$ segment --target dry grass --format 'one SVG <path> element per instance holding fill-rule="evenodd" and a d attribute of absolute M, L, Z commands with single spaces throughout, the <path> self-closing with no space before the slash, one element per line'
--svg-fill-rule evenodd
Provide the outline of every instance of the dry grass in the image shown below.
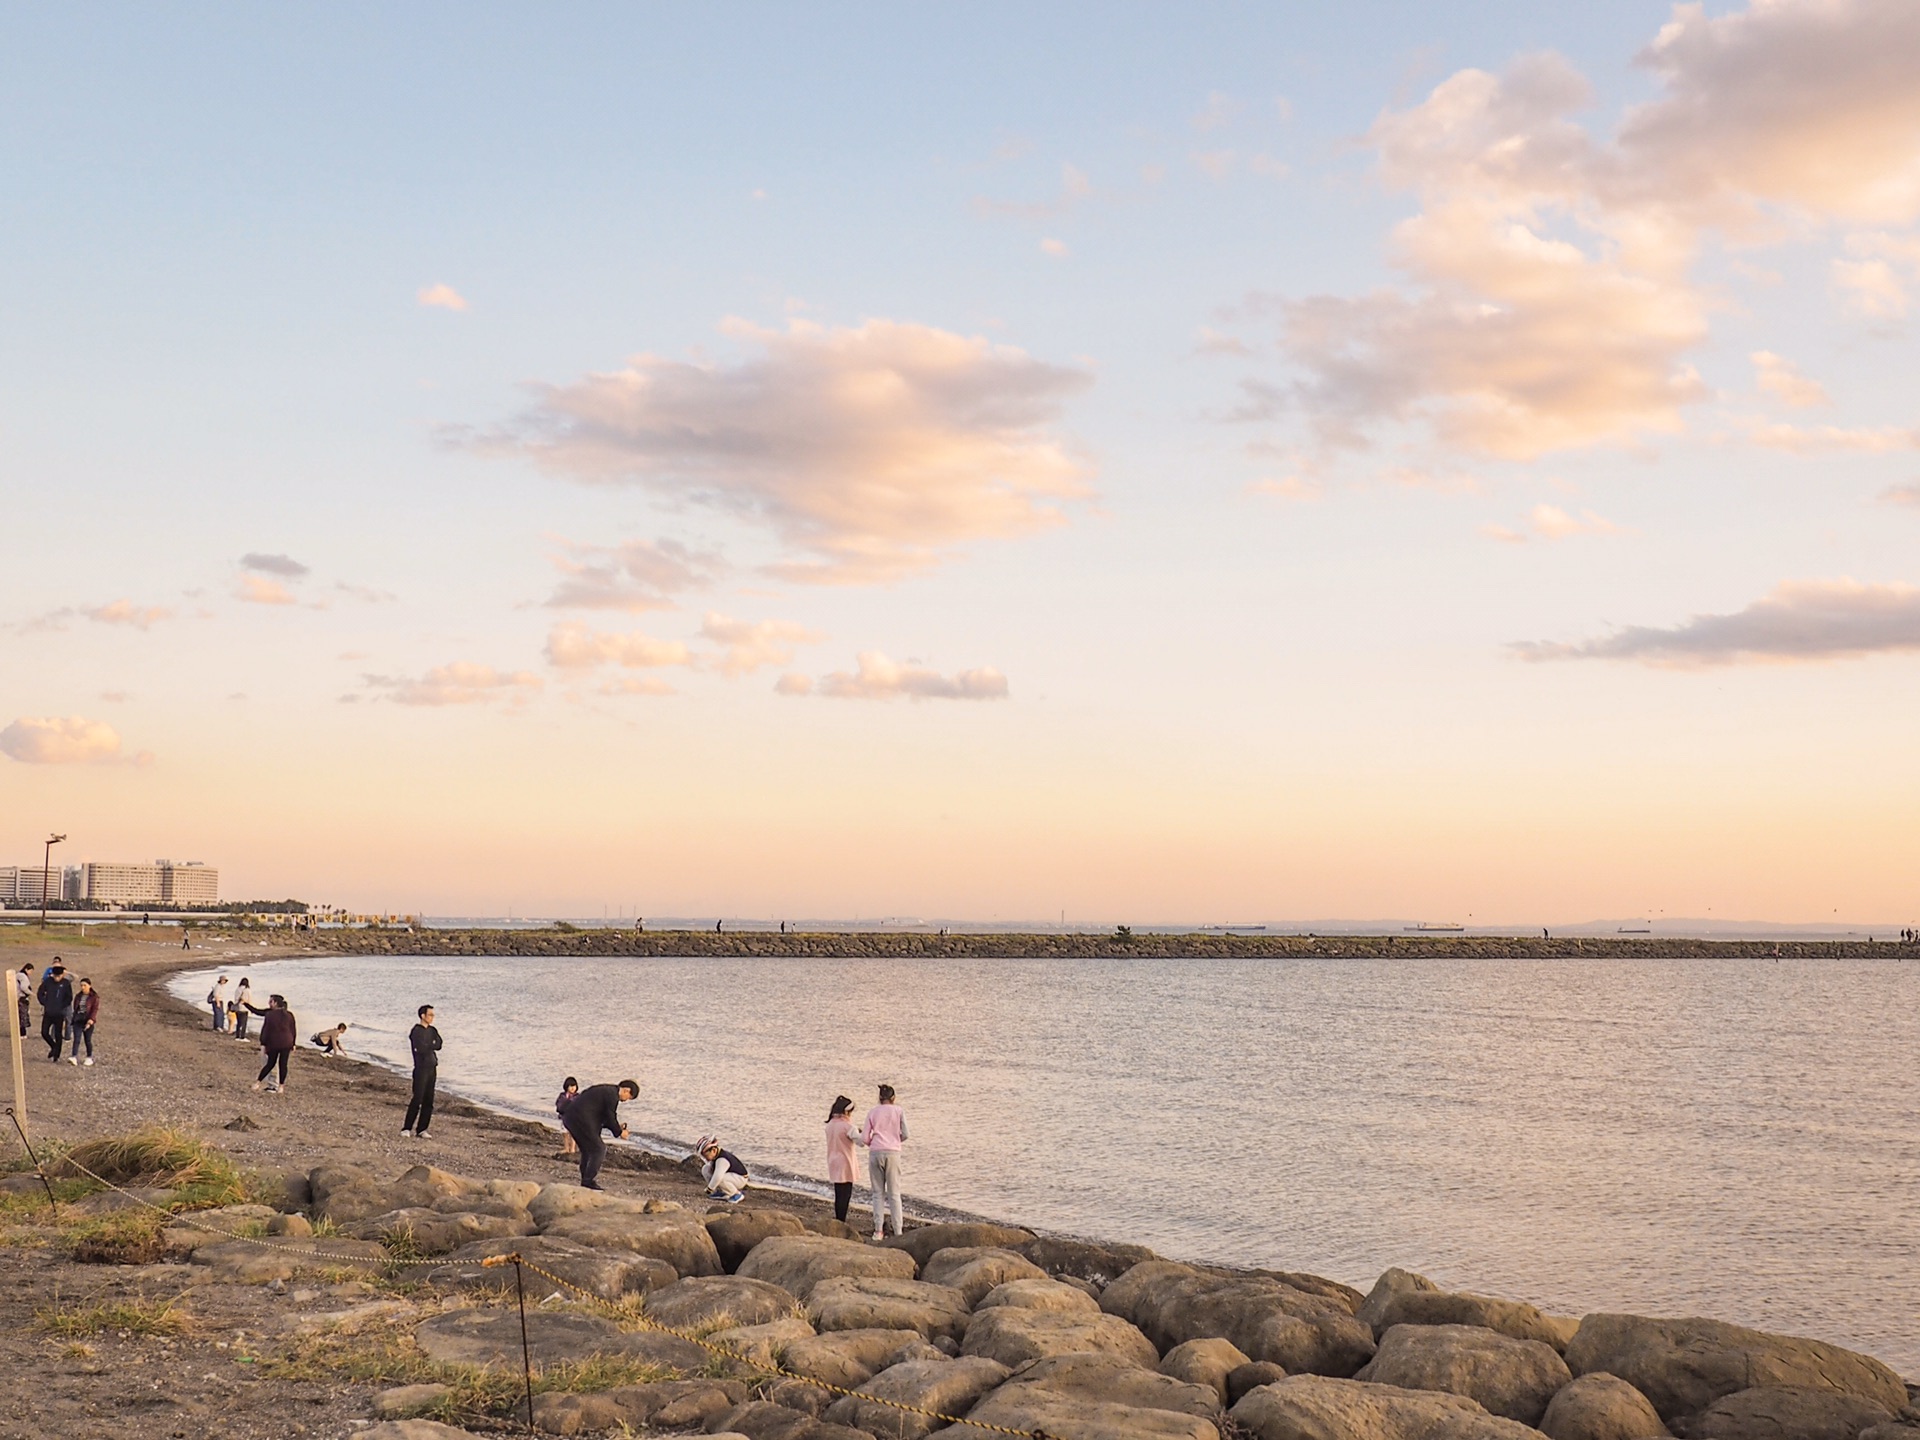
<path fill-rule="evenodd" d="M 74 1340 L 111 1333 L 123 1336 L 159 1337 L 181 1335 L 191 1328 L 191 1319 L 180 1296 L 164 1300 L 131 1299 L 78 1305 L 55 1304 L 35 1310 L 35 1320 L 42 1328 L 59 1337 Z"/>

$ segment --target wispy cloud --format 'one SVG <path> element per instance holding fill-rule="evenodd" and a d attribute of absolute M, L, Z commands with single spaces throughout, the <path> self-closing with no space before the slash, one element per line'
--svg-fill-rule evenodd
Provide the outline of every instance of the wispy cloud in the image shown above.
<path fill-rule="evenodd" d="M 1063 162 L 1060 167 L 1058 189 L 1050 198 L 1030 202 L 998 200 L 977 196 L 973 203 L 975 210 L 983 215 L 1016 217 L 1035 220 L 1055 218 L 1069 213 L 1093 197 L 1096 189 L 1087 173 L 1072 164 Z"/>
<path fill-rule="evenodd" d="M 822 636 L 794 622 L 774 619 L 753 622 L 735 619 L 711 611 L 703 619 L 700 632 L 703 639 L 722 647 L 714 668 L 731 677 L 749 673 L 764 666 L 790 664 L 798 645 L 817 642 Z"/>
<path fill-rule="evenodd" d="M 24 717 L 15 720 L 0 731 L 0 753 L 20 763 L 49 765 L 107 763 L 121 759 L 122 743 L 116 731 L 107 723 L 78 716 L 61 717 Z"/>
<path fill-rule="evenodd" d="M 649 675 L 635 676 L 616 676 L 596 686 L 597 693 L 611 697 L 642 696 L 657 697 L 678 694 L 676 688 L 660 678 Z"/>
<path fill-rule="evenodd" d="M 676 594 L 710 584 L 724 572 L 724 563 L 718 551 L 695 549 L 673 539 L 628 541 L 614 547 L 561 541 L 562 552 L 551 559 L 564 578 L 544 603 L 548 608 L 617 610 L 632 613 L 673 607 Z"/>
<path fill-rule="evenodd" d="M 302 603 L 287 587 L 279 582 L 257 574 L 247 573 L 240 576 L 234 593 L 236 598 L 245 603 L 275 606 L 293 606 Z"/>
<path fill-rule="evenodd" d="M 486 704 L 504 699 L 514 704 L 524 704 L 541 690 L 544 683 L 539 676 L 524 671 L 504 672 L 487 665 L 458 661 L 432 668 L 420 677 L 363 675 L 364 684 L 381 698 L 400 705 L 427 707 Z"/>
<path fill-rule="evenodd" d="M 1278 500 L 1290 502 L 1314 501 L 1321 498 L 1324 490 L 1319 482 L 1296 475 L 1263 478 L 1249 483 L 1245 488 L 1248 493 L 1271 497 Z"/>
<path fill-rule="evenodd" d="M 1231 124 L 1242 107 L 1224 92 L 1214 91 L 1209 94 L 1205 103 L 1191 118 L 1189 123 L 1194 130 L 1203 133 L 1225 128 Z"/>
<path fill-rule="evenodd" d="M 1069 256 L 1070 249 L 1066 242 L 1056 238 L 1048 237 L 1040 240 L 1039 247 L 1042 252 L 1054 258 L 1065 258 Z"/>
<path fill-rule="evenodd" d="M 310 574 L 310 567 L 285 554 L 273 553 L 249 552 L 241 557 L 239 564 L 243 570 L 279 577 L 283 579 L 298 580 Z"/>
<path fill-rule="evenodd" d="M 159 623 L 175 618 L 175 611 L 168 607 L 140 605 L 128 599 L 120 598 L 100 605 L 62 607 L 22 621 L 11 627 L 22 634 L 65 630 L 72 621 L 82 619 L 92 623 L 146 630 Z"/>
<path fill-rule="evenodd" d="M 662 639 L 639 632 L 611 632 L 595 631 L 578 621 L 559 624 L 550 631 L 546 646 L 547 660 L 556 668 L 572 670 L 589 669 L 609 664 L 630 668 L 655 668 L 690 664 L 694 656 L 683 641 Z"/>
<path fill-rule="evenodd" d="M 1527 661 L 1597 659 L 1630 660 L 1656 666 L 1690 668 L 1746 663 L 1781 663 L 1823 661 L 1920 650 L 1920 587 L 1898 584 L 1865 584 L 1845 580 L 1784 582 L 1761 599 L 1732 614 L 1699 614 L 1673 627 L 1628 627 L 1601 638 L 1573 643 L 1519 642 L 1511 648 Z"/>
<path fill-rule="evenodd" d="M 547 470 L 590 483 L 639 484 L 665 496 L 698 499 L 769 526 L 790 551 L 771 571 L 790 580 L 830 584 L 886 582 L 936 566 L 970 542 L 1017 535 L 1064 520 L 1062 503 L 1089 495 L 1086 467 L 1048 432 L 1068 397 L 1089 384 L 1083 372 L 1037 361 L 1020 350 L 917 325 L 875 319 L 855 328 L 828 329 L 800 320 L 779 331 L 731 321 L 726 331 L 760 353 L 732 366 L 638 356 L 626 369 L 540 389 L 538 404 L 517 423 L 468 443 L 485 452 L 526 455 Z"/>
<path fill-rule="evenodd" d="M 1591 510 L 1582 510 L 1577 516 L 1559 507 L 1544 503 L 1534 506 L 1527 516 L 1524 529 L 1516 529 L 1497 524 L 1484 525 L 1480 530 L 1485 537 L 1504 543 L 1525 543 L 1530 539 L 1556 541 L 1579 536 L 1617 536 L 1625 533 L 1620 527 Z"/>
<path fill-rule="evenodd" d="M 859 653 L 854 672 L 837 671 L 826 675 L 815 688 L 802 677 L 784 676 L 775 686 L 779 693 L 797 696 L 815 691 L 824 698 L 872 700 L 912 699 L 1003 700 L 1010 694 L 1005 676 L 991 667 L 968 669 L 949 676 L 913 663 L 901 664 L 876 651 Z"/>
<path fill-rule="evenodd" d="M 1920 483 L 1889 487 L 1882 491 L 1877 498 L 1883 503 L 1914 507 L 1920 507 Z"/>
<path fill-rule="evenodd" d="M 470 303 L 450 285 L 443 283 L 436 283 L 423 287 L 417 294 L 417 301 L 420 306 L 430 308 L 441 308 L 457 312 L 466 311 Z"/>
<path fill-rule="evenodd" d="M 1762 350 L 1753 353 L 1750 358 L 1755 368 L 1757 387 L 1790 407 L 1809 408 L 1832 404 L 1829 395 L 1820 383 L 1805 376 L 1791 363 L 1773 352 Z"/>
<path fill-rule="evenodd" d="M 1800 454 L 1849 453 L 1880 454 L 1920 447 L 1920 429 L 1892 426 L 1871 427 L 1801 426 L 1783 423 L 1754 422 L 1748 429 L 1748 438 L 1759 446 Z"/>

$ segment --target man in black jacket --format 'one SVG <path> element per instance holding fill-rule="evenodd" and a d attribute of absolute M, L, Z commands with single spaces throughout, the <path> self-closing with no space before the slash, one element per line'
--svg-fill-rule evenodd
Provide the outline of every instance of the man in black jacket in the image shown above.
<path fill-rule="evenodd" d="M 637 1096 L 638 1088 L 636 1080 L 621 1080 L 617 1085 L 603 1084 L 587 1087 L 566 1109 L 563 1124 L 579 1145 L 580 1183 L 586 1189 L 602 1189 L 597 1180 L 605 1155 L 605 1142 L 600 1138 L 603 1130 L 625 1139 L 629 1129 L 619 1120 L 618 1105 Z"/>
<path fill-rule="evenodd" d="M 402 1133 L 420 1139 L 428 1139 L 435 1097 L 438 1053 L 442 1047 L 442 1039 L 434 1024 L 435 1011 L 431 1005 L 421 1005 L 417 1011 L 418 1021 L 409 1034 L 413 1062 L 413 1087 Z"/>
<path fill-rule="evenodd" d="M 43 977 L 36 993 L 42 1008 L 43 1018 L 41 1030 L 42 1039 L 49 1047 L 49 1059 L 58 1062 L 67 1032 L 67 1023 L 72 1007 L 73 985 L 57 958 Z"/>

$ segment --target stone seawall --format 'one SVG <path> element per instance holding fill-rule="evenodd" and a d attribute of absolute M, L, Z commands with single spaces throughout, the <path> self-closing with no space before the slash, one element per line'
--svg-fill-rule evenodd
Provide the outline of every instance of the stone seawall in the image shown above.
<path fill-rule="evenodd" d="M 303 947 L 335 953 L 372 954 L 553 956 L 955 958 L 1117 959 L 1256 958 L 1563 959 L 1777 959 L 1887 958 L 1920 959 L 1920 945 L 1861 941 L 1718 941 L 1629 937 L 1530 938 L 1421 935 L 1250 935 L 1198 933 L 1140 934 L 1124 940 L 1111 935 L 1043 933 L 797 932 L 592 929 L 380 929 L 320 930 L 297 938 Z"/>

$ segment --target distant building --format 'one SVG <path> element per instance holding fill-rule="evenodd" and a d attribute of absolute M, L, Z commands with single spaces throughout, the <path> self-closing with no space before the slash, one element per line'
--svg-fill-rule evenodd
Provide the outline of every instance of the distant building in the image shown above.
<path fill-rule="evenodd" d="M 19 867 L 17 871 L 15 898 L 16 902 L 37 905 L 42 902 L 44 890 L 48 899 L 61 900 L 64 886 L 64 872 L 62 867 L 53 867 L 51 871 L 36 865 Z"/>
<path fill-rule="evenodd" d="M 158 904 L 163 902 L 162 872 L 158 863 L 116 863 L 88 862 L 84 867 L 84 899 L 114 905 Z"/>
<path fill-rule="evenodd" d="M 12 902 L 18 898 L 18 888 L 19 872 L 18 867 L 0 867 L 0 903 Z"/>
<path fill-rule="evenodd" d="M 201 862 L 174 862 L 162 860 L 157 863 L 161 874 L 162 901 L 184 907 L 213 905 L 218 903 L 218 870 Z"/>
<path fill-rule="evenodd" d="M 85 898 L 84 890 L 83 867 L 79 865 L 64 866 L 61 871 L 60 892 L 61 898 L 68 901 L 79 901 Z"/>

